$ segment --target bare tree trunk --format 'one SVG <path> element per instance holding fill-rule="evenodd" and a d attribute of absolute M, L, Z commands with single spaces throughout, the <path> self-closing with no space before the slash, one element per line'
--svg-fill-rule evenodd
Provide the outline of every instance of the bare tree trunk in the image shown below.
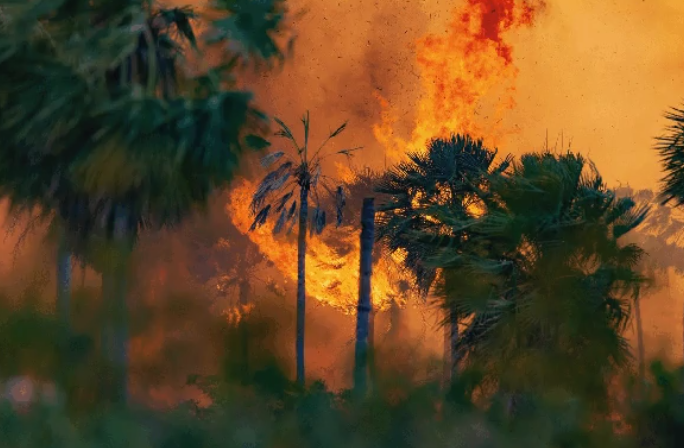
<path fill-rule="evenodd" d="M 305 361 L 304 352 L 305 330 L 306 290 L 306 240 L 308 216 L 308 198 L 309 188 L 307 184 L 300 187 L 300 202 L 298 240 L 298 283 L 297 287 L 296 324 L 296 380 L 299 385 L 304 386 L 305 382 Z"/>
<path fill-rule="evenodd" d="M 372 257 L 374 238 L 374 228 L 375 210 L 373 198 L 364 198 L 361 217 L 360 258 L 359 295 L 357 310 L 354 380 L 354 388 L 357 395 L 362 396 L 366 394 L 368 386 L 368 358 L 369 316 L 372 310 L 371 291 Z"/>
<path fill-rule="evenodd" d="M 66 327 L 70 329 L 71 319 L 71 297 L 72 275 L 72 256 L 67 244 L 65 235 L 61 235 L 57 251 L 57 313 L 61 322 Z"/>

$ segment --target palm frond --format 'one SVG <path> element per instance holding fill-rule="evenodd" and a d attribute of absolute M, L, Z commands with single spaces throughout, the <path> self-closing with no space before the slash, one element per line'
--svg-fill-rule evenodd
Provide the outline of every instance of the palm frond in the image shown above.
<path fill-rule="evenodd" d="M 268 217 L 272 206 L 268 204 L 257 213 L 255 218 L 252 224 L 249 229 L 249 231 L 253 231 L 265 224 Z"/>
<path fill-rule="evenodd" d="M 283 228 L 286 222 L 287 218 L 287 211 L 289 211 L 285 208 L 282 208 L 278 219 L 273 229 L 273 234 L 279 234 Z"/>
<path fill-rule="evenodd" d="M 343 222 L 343 214 L 344 208 L 346 204 L 346 200 L 343 187 L 339 185 L 336 190 L 335 198 L 336 220 L 336 224 L 338 228 Z"/>
<path fill-rule="evenodd" d="M 302 153 L 302 148 L 298 145 L 297 141 L 289 127 L 281 120 L 277 117 L 273 117 L 274 121 L 279 125 L 280 129 L 276 133 L 277 136 L 283 137 L 288 139 L 294 145 L 298 152 L 298 153 Z"/>

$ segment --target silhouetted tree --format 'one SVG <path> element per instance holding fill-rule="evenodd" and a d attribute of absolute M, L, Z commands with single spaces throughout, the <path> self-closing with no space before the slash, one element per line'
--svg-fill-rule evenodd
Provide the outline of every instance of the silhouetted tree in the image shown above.
<path fill-rule="evenodd" d="M 595 168 L 582 157 L 571 153 L 558 156 L 550 153 L 524 155 L 509 174 L 491 177 L 480 215 L 463 216 L 461 209 L 444 205 L 433 211 L 435 219 L 454 229 L 440 234 L 425 234 L 418 240 L 425 241 L 431 237 L 438 253 L 432 257 L 435 266 L 445 269 L 441 289 L 451 306 L 468 319 L 468 324 L 456 346 L 459 355 L 480 368 L 512 397 L 520 397 L 519 393 L 544 387 L 546 391 L 557 390 L 579 394 L 589 393 L 598 404 L 607 395 L 606 379 L 613 367 L 625 364 L 629 358 L 629 346 L 622 333 L 629 319 L 633 295 L 646 279 L 635 270 L 644 252 L 636 244 L 622 244 L 621 239 L 644 221 L 648 210 L 627 197 L 620 198 L 606 186 Z M 457 231 L 468 228 L 468 241 L 463 250 Z"/>
<path fill-rule="evenodd" d="M 166 9 L 148 0 L 129 0 L 121 2 L 76 0 L 70 1 L 27 2 L 3 6 L 0 48 L 1 129 L 0 182 L 3 194 L 20 207 L 40 207 L 47 213 L 54 212 L 63 224 L 69 249 L 92 262 L 103 272 L 103 302 L 112 321 L 103 331 L 103 345 L 115 370 L 116 400 L 126 400 L 126 273 L 128 256 L 141 228 L 156 228 L 177 224 L 218 189 L 227 186 L 237 168 L 242 146 L 263 147 L 264 141 L 253 135 L 245 139 L 245 130 L 260 129 L 264 116 L 250 106 L 251 94 L 235 89 L 232 68 L 253 58 L 268 59 L 282 55 L 274 39 L 285 13 L 283 0 L 256 2 L 241 0 L 215 4 L 207 17 L 211 35 L 208 43 L 226 44 L 230 63 L 189 75 L 181 68 L 187 47 L 202 61 L 191 22 L 195 13 L 185 8 Z M 66 255 L 60 258 L 62 265 L 68 261 Z"/>
<path fill-rule="evenodd" d="M 508 165 L 511 158 L 507 157 L 499 164 L 494 163 L 497 151 L 486 148 L 481 140 L 475 140 L 466 135 L 455 135 L 447 139 L 434 139 L 428 144 L 426 152 L 409 154 L 409 160 L 393 167 L 383 178 L 375 190 L 385 196 L 385 202 L 379 205 L 378 228 L 377 236 L 391 252 L 399 251 L 403 252 L 405 265 L 414 275 L 421 293 L 427 294 L 433 284 L 438 270 L 426 264 L 426 260 L 435 253 L 433 247 L 415 238 L 415 232 L 438 234 L 455 231 L 449 225 L 434 218 L 431 212 L 446 205 L 463 219 L 477 215 L 480 196 L 488 180 L 488 174 L 502 172 Z M 456 309 L 449 310 L 445 324 L 450 328 L 450 341 L 451 373 L 455 372 L 459 360 L 456 349 L 459 317 Z M 468 231 L 465 227 L 457 230 L 453 237 L 464 241 L 468 239 Z"/>
<path fill-rule="evenodd" d="M 663 204 L 673 203 L 677 207 L 681 207 L 684 202 L 684 109 L 676 108 L 672 108 L 665 116 L 669 123 L 666 132 L 657 139 L 656 149 L 660 155 L 663 166 L 664 176 L 662 180 L 662 184 L 661 199 Z"/>
<path fill-rule="evenodd" d="M 366 393 L 368 381 L 368 370 L 369 320 L 369 316 L 372 311 L 371 284 L 373 248 L 374 244 L 375 218 L 374 198 L 364 198 L 361 220 L 360 255 L 359 296 L 358 300 L 356 333 L 354 379 L 354 387 L 357 394 L 362 395 Z"/>
<path fill-rule="evenodd" d="M 334 197 L 338 227 L 342 222 L 342 213 L 346 199 L 342 186 L 333 187 L 329 183 L 332 179 L 322 173 L 322 162 L 326 157 L 337 154 L 351 157 L 358 148 L 344 149 L 328 154 L 323 153 L 326 144 L 346 129 L 346 122 L 331 132 L 318 148 L 309 148 L 309 115 L 308 111 L 302 119 L 304 131 L 304 139 L 301 145 L 286 124 L 276 118 L 280 130 L 275 134 L 287 139 L 292 145 L 296 154 L 291 156 L 282 151 L 272 153 L 262 160 L 262 166 L 269 167 L 278 161 L 283 160 L 277 168 L 266 175 L 252 196 L 251 209 L 255 217 L 249 231 L 253 231 L 264 224 L 272 213 L 278 217 L 272 232 L 277 235 L 287 227 L 288 235 L 298 222 L 297 306 L 296 343 L 296 380 L 302 386 L 305 381 L 304 343 L 306 292 L 306 238 L 308 229 L 311 236 L 321 234 L 326 224 L 326 214 L 320 201 L 319 188 L 321 187 Z M 309 216 L 309 199 L 313 199 L 315 206 Z"/>

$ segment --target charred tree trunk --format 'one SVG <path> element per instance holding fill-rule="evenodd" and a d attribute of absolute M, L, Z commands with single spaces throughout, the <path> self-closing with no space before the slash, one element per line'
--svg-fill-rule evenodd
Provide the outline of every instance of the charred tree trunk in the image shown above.
<path fill-rule="evenodd" d="M 377 378 L 375 356 L 375 327 L 376 311 L 371 300 L 371 310 L 369 314 L 368 341 L 368 350 L 369 390 L 373 391 L 372 390 Z"/>
<path fill-rule="evenodd" d="M 304 386 L 305 382 L 305 358 L 304 353 L 305 331 L 306 291 L 306 253 L 307 245 L 306 240 L 308 216 L 308 201 L 309 187 L 307 182 L 300 189 L 300 201 L 298 239 L 298 272 L 296 317 L 296 380 L 299 385 Z"/>
<path fill-rule="evenodd" d="M 357 395 L 362 396 L 366 394 L 368 386 L 368 353 L 370 325 L 369 318 L 372 310 L 371 291 L 372 257 L 374 238 L 374 228 L 375 210 L 373 198 L 364 198 L 361 219 L 360 256 L 359 298 L 357 309 L 357 319 L 355 353 L 354 388 Z"/>

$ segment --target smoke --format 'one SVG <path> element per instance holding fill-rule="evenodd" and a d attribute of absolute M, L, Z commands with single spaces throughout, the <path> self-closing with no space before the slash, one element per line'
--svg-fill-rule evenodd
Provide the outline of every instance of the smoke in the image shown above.
<path fill-rule="evenodd" d="M 298 36 L 294 55 L 279 72 L 254 75 L 248 82 L 261 108 L 295 126 L 306 109 L 312 113 L 312 140 L 317 141 L 341 122 L 349 120 L 349 128 L 333 146 L 365 146 L 353 163 L 382 169 L 387 151 L 376 139 L 372 128 L 380 122 L 383 110 L 376 94 L 390 102 L 393 114 L 392 136 L 410 140 L 418 119 L 419 105 L 426 91 L 417 54 L 420 38 L 443 35 L 453 20 L 453 10 L 468 3 L 485 9 L 481 38 L 498 43 L 499 55 L 517 68 L 513 94 L 516 105 L 502 114 L 503 125 L 508 131 L 498 143 L 502 152 L 521 153 L 542 148 L 547 130 L 552 143 L 563 134 L 564 143 L 592 158 L 610 185 L 619 182 L 652 189 L 660 176 L 660 167 L 651 140 L 663 130 L 662 112 L 668 107 L 679 104 L 684 95 L 680 74 L 684 68 L 684 28 L 680 26 L 684 5 L 680 0 L 640 1 L 634 0 L 576 1 L 548 0 L 532 25 L 506 30 L 493 24 L 506 22 L 514 0 L 449 1 L 437 0 L 317 1 L 291 0 L 292 11 L 307 10 L 294 26 Z M 334 387 L 349 386 L 354 319 L 311 300 L 307 315 L 307 362 L 310 375 L 325 378 Z M 194 261 L 190 240 L 179 231 L 161 238 L 146 237 L 139 252 L 137 300 L 150 299 L 144 287 L 155 286 L 158 301 L 165 301 L 164 289 L 194 294 L 200 307 L 210 303 L 196 289 L 186 270 Z M 435 329 L 433 312 L 422 306 L 403 311 L 404 324 L 391 323 L 389 314 L 379 315 L 376 321 L 376 341 L 388 353 L 398 347 L 411 347 L 420 341 L 426 354 L 440 354 L 442 337 Z M 272 267 L 269 275 L 284 288 L 284 296 L 275 296 L 260 286 L 254 293 L 256 311 L 273 323 L 269 346 L 280 357 L 293 360 L 294 332 L 294 288 Z M 681 288 L 677 286 L 670 296 L 665 288 L 642 300 L 648 349 L 677 340 L 672 356 L 681 356 Z M 51 247 L 43 243 L 43 233 L 38 232 L 26 242 L 20 264 L 12 264 L 11 251 L 17 237 L 2 242 L 4 279 L 18 287 L 37 281 L 35 277 L 54 279 Z M 238 240 L 245 236 L 229 227 L 223 203 L 216 203 L 204 231 L 215 239 Z M 217 367 L 209 333 L 204 344 L 195 339 L 194 357 L 181 358 L 206 372 Z M 138 335 L 132 353 L 138 360 L 149 355 L 171 329 L 165 328 L 157 333 Z M 173 378 L 172 384 L 148 393 L 154 399 L 171 396 L 189 371 L 181 371 Z M 496 104 L 502 91 L 494 89 L 482 101 Z M 194 315 L 197 329 L 209 317 L 197 311 Z M 99 289 L 99 280 L 90 272 L 87 284 Z M 52 297 L 52 279 L 43 285 L 46 297 Z M 681 277 L 670 274 L 673 285 L 681 285 Z M 190 1 L 200 8 L 205 0 Z M 188 1 L 174 0 L 172 4 L 184 4 Z"/>
<path fill-rule="evenodd" d="M 542 146 L 547 130 L 552 144 L 563 137 L 566 148 L 570 141 L 573 149 L 591 157 L 609 184 L 628 183 L 637 188 L 654 188 L 661 175 L 661 168 L 653 146 L 653 138 L 661 133 L 665 124 L 661 116 L 667 108 L 680 104 L 684 96 L 684 86 L 678 76 L 684 66 L 684 29 L 679 24 L 684 16 L 684 3 L 675 0 L 651 1 L 601 1 L 578 0 L 573 2 L 549 1 L 544 15 L 540 16 L 533 27 L 511 36 L 519 69 L 517 106 L 505 120 L 519 131 L 506 143 L 517 153 L 538 149 Z"/>

